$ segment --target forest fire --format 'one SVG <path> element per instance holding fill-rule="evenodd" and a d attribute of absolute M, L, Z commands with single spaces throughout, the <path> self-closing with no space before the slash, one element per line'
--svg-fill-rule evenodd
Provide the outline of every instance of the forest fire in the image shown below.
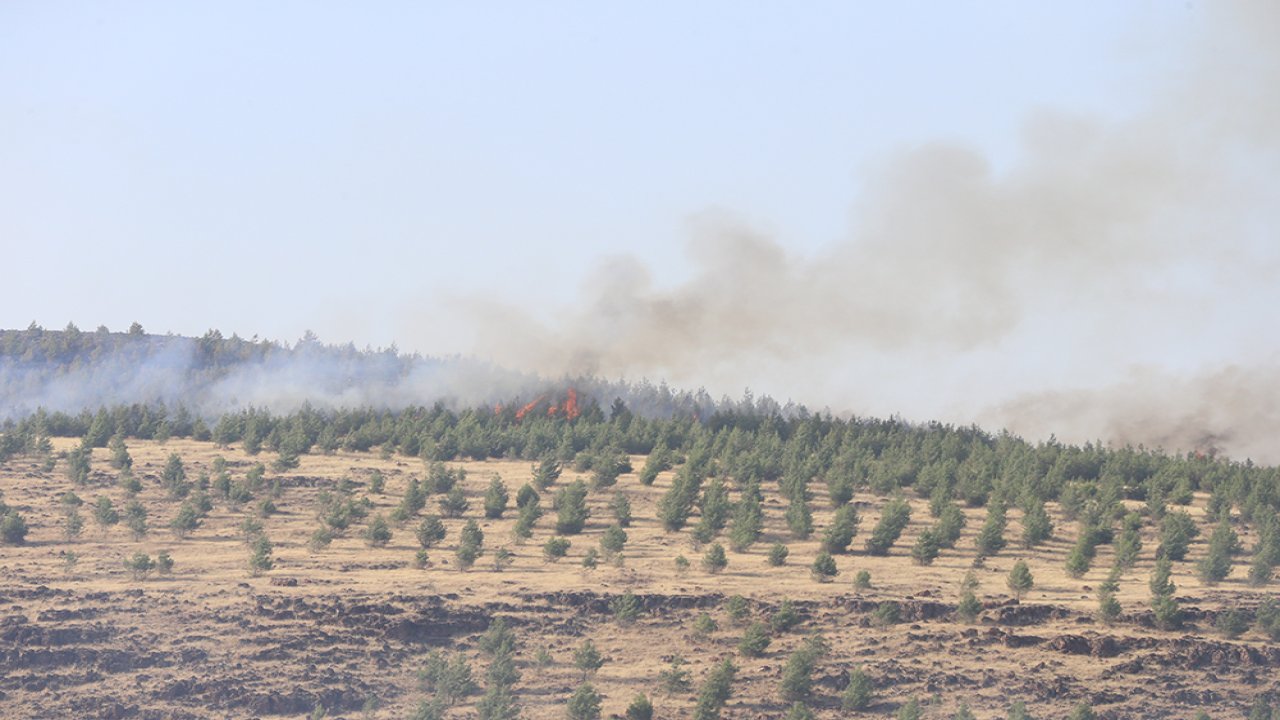
<path fill-rule="evenodd" d="M 546 414 L 549 418 L 560 415 L 569 420 L 576 419 L 581 413 L 578 403 L 578 395 L 576 389 L 568 388 L 564 393 L 562 400 L 555 401 L 550 394 L 543 394 L 520 408 L 515 414 L 515 420 L 520 421 L 541 406 L 548 403 Z"/>

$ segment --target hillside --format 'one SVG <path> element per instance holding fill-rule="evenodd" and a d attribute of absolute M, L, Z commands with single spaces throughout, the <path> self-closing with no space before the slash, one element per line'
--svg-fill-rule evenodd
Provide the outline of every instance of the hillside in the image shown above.
<path fill-rule="evenodd" d="M 516 680 L 498 684 L 525 718 L 558 718 L 584 678 L 601 694 L 604 714 L 623 714 L 637 693 L 646 693 L 660 718 L 692 716 L 705 678 L 726 658 L 738 669 L 722 717 L 780 718 L 792 709 L 779 684 L 789 659 L 815 634 L 824 637 L 827 651 L 812 662 L 812 691 L 798 694 L 816 718 L 892 716 L 915 697 L 927 718 L 950 718 L 964 702 L 977 718 L 1002 718 L 1016 700 L 1034 717 L 1063 717 L 1083 701 L 1105 718 L 1239 717 L 1260 697 L 1275 697 L 1280 651 L 1253 617 L 1273 588 L 1249 584 L 1250 568 L 1268 549 L 1274 471 L 1204 458 L 1021 444 L 964 430 L 781 419 L 675 425 L 598 412 L 569 419 L 543 409 L 522 423 L 510 408 L 491 415 L 388 416 L 335 434 L 336 447 L 289 447 L 289 430 L 306 424 L 298 416 L 255 418 L 274 454 L 249 454 L 242 436 L 221 444 L 184 437 L 140 439 L 113 425 L 109 450 L 85 449 L 78 438 L 32 434 L 0 467 L 4 503 L 30 527 L 22 543 L 3 546 L 0 714 L 13 717 L 193 717 L 304 716 L 323 706 L 334 717 L 434 717 L 430 700 L 450 694 L 422 678 L 436 651 L 470 664 L 476 690 L 460 693 L 444 717 L 500 716 L 502 693 L 484 694 L 501 663 L 482 650 L 484 632 L 500 619 L 513 631 Z M 1171 541 L 1162 519 L 1185 511 L 1199 531 L 1172 570 L 1182 626 L 1156 627 L 1148 585 L 1158 548 Z M 447 431 L 407 455 L 394 439 L 396 423 L 459 427 L 475 422 L 493 448 L 527 434 L 538 441 L 488 457 L 431 458 Z M 1245 553 L 1231 556 L 1227 577 L 1210 585 L 1197 576 L 1224 506 Z M 516 537 L 518 491 L 558 464 L 537 445 L 561 446 L 570 443 L 561 474 L 538 493 L 541 511 L 526 539 Z M 1119 615 L 1104 623 L 1096 596 L 1116 561 L 1127 517 L 1136 517 L 1137 557 L 1118 572 Z M 811 569 L 840 507 L 860 518 L 848 550 L 833 554 L 837 574 L 821 583 Z M 916 447 L 900 458 L 924 458 L 935 444 L 944 453 L 884 486 L 884 470 L 834 460 L 857 446 L 876 447 L 867 460 L 888 464 L 895 448 Z M 912 552 L 939 526 L 930 505 L 965 519 L 958 538 L 929 564 L 913 563 Z M 446 532 L 416 568 L 422 518 L 441 515 L 450 482 L 461 488 L 467 509 L 441 520 Z M 557 532 L 556 495 L 582 480 L 589 514 L 580 533 Z M 1045 541 L 1023 547 L 1026 512 L 1039 498 L 1015 500 L 1014 487 L 1039 487 L 1054 531 Z M 147 532 L 138 537 L 122 522 L 100 527 L 93 509 L 103 496 L 123 515 L 132 499 L 146 511 Z M 1004 547 L 978 560 L 977 542 L 992 507 L 1008 505 Z M 1112 529 L 1078 578 L 1064 569 L 1081 534 Z M 874 690 L 864 709 L 840 709 L 849 672 L 862 667 Z M 616 555 L 602 549 L 620 495 L 631 505 L 625 544 Z M 866 545 L 891 504 L 910 513 L 888 548 Z M 745 655 L 738 645 L 753 623 L 777 619 L 785 601 L 796 618 L 768 626 L 764 650 Z M 482 529 L 482 553 L 469 570 L 460 568 L 459 539 L 469 520 Z M 133 577 L 124 563 L 136 553 L 173 558 L 172 572 Z M 1006 580 L 1018 560 L 1026 560 L 1035 582 L 1019 603 Z M 486 518 L 485 495 L 496 476 L 509 493 L 500 518 Z M 574 667 L 574 652 L 589 639 L 605 660 L 593 674 Z M 260 535 L 269 539 L 272 568 L 250 572 L 251 543 Z M 1248 628 L 1235 638 L 1215 629 L 1216 619 L 1235 609 Z M 971 620 L 956 612 L 968 576 L 981 608 Z M 713 574 L 702 561 L 713 542 L 726 548 L 727 567 Z M 671 497 L 692 497 L 685 522 L 671 530 Z M 571 541 L 564 558 L 549 563 L 543 546 L 554 536 Z M 1025 477 L 1001 468 L 1022 451 L 1036 459 Z M 983 446 L 991 450 L 992 474 L 967 476 Z M 391 533 L 385 544 L 364 537 L 372 519 L 382 517 Z M 646 453 L 628 452 L 625 446 L 649 435 L 661 439 Z M 812 533 L 794 527 L 798 503 L 811 513 Z M 169 527 L 189 507 L 196 527 L 180 533 Z M 962 459 L 950 473 L 931 470 L 949 451 Z M 310 430 L 318 436 L 342 424 L 328 414 Z M 1086 467 L 1098 460 L 1092 480 L 1054 467 Z M 767 562 L 775 542 L 789 550 L 782 565 Z M 78 536 L 65 531 L 68 513 L 84 521 Z M 798 475 L 794 463 L 827 458 Z M 1123 467 L 1134 473 L 1107 495 Z M 582 566 L 589 551 L 599 554 L 595 569 Z M 855 586 L 859 571 L 870 573 L 869 587 Z M 85 502 L 71 514 L 66 492 Z M 720 516 L 722 528 L 707 528 L 705 516 Z M 345 437 L 371 441 L 358 450 Z"/>

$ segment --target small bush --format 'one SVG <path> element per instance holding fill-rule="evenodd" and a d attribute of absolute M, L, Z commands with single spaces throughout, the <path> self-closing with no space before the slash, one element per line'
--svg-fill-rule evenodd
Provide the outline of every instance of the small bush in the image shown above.
<path fill-rule="evenodd" d="M 763 623 L 755 622 L 748 627 L 738 645 L 738 650 L 742 655 L 750 657 L 761 657 L 772 641 L 768 627 Z"/>
<path fill-rule="evenodd" d="M 547 540 L 543 547 L 543 551 L 544 559 L 548 562 L 557 562 L 566 555 L 571 543 L 567 538 L 557 537 L 552 537 Z"/>
<path fill-rule="evenodd" d="M 724 547 L 718 543 L 714 543 L 708 548 L 702 559 L 702 565 L 705 571 L 711 574 L 717 574 L 724 570 L 727 566 L 728 562 Z"/>

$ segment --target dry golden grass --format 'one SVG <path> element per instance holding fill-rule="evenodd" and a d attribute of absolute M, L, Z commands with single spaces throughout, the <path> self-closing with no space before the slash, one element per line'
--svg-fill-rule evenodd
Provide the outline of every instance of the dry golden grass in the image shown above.
<path fill-rule="evenodd" d="M 840 573 L 831 583 L 814 582 L 808 571 L 832 512 L 820 495 L 813 504 L 816 534 L 804 542 L 789 538 L 778 493 L 766 491 L 764 536 L 749 552 L 729 552 L 729 567 L 717 576 L 703 572 L 689 532 L 665 533 L 655 518 L 657 502 L 672 481 L 669 471 L 648 488 L 628 473 L 612 488 L 590 493 L 591 520 L 560 563 L 544 563 L 541 544 L 553 534 L 552 494 L 579 475 L 569 469 L 541 501 L 546 512 L 530 542 L 513 541 L 515 492 L 533 475 L 528 461 L 464 462 L 469 509 L 464 519 L 445 519 L 448 535 L 423 570 L 410 565 L 418 547 L 409 522 L 384 549 L 368 547 L 358 525 L 317 553 L 308 549 L 319 493 L 344 477 L 355 481 L 357 498 L 374 469 L 386 475 L 385 492 L 369 496 L 376 513 L 391 514 L 411 478 L 426 475 L 421 461 L 360 452 L 302 456 L 298 469 L 267 475 L 283 483 L 277 514 L 260 520 L 274 546 L 275 569 L 254 578 L 239 527 L 252 505 L 232 510 L 220 501 L 196 531 L 180 539 L 165 527 L 179 507 L 158 485 L 168 454 L 181 455 L 192 481 L 222 455 L 235 478 L 275 457 L 185 440 L 129 443 L 153 530 L 136 543 L 122 524 L 100 532 L 89 507 L 99 494 L 126 503 L 104 449 L 95 451 L 89 485 L 72 489 L 60 465 L 46 474 L 32 458 L 16 458 L 0 469 L 0 489 L 32 526 L 25 546 L 0 548 L 0 576 L 9 592 L 0 614 L 48 630 L 64 625 L 56 611 L 87 611 L 69 624 L 108 628 L 105 636 L 70 644 L 16 631 L 3 643 L 12 667 L 0 689 L 0 714 L 6 717 L 121 716 L 151 712 L 158 717 L 240 717 L 298 707 L 269 699 L 296 691 L 315 699 L 325 687 L 346 687 L 343 713 L 357 716 L 355 694 L 377 695 L 383 702 L 369 717 L 407 717 L 424 697 L 414 676 L 434 644 L 400 636 L 389 625 L 437 604 L 443 645 L 473 657 L 478 681 L 484 664 L 474 648 L 474 630 L 448 618 L 510 617 L 522 641 L 522 679 L 515 689 L 526 718 L 561 718 L 563 701 L 581 679 L 569 656 L 586 636 L 610 659 L 592 681 L 606 698 L 604 714 L 621 713 L 636 692 L 650 693 L 660 717 L 687 717 L 694 698 L 657 695 L 657 673 L 676 655 L 687 657 L 696 684 L 716 660 L 733 656 L 741 671 L 725 717 L 778 717 L 785 711 L 776 691 L 781 665 L 806 633 L 823 632 L 833 647 L 817 674 L 818 717 L 842 717 L 837 697 L 848 668 L 864 664 L 880 686 L 871 716 L 888 714 L 908 696 L 936 697 L 927 717 L 945 717 L 963 699 L 980 718 L 1002 717 L 1011 699 L 1024 699 L 1039 717 L 1055 717 L 1084 697 L 1119 717 L 1193 716 L 1189 691 L 1210 690 L 1196 702 L 1210 710 L 1242 707 L 1255 692 L 1275 687 L 1275 667 L 1189 668 L 1172 644 L 1180 634 L 1152 630 L 1133 617 L 1110 628 L 1092 622 L 1096 588 L 1111 568 L 1111 547 L 1104 546 L 1086 576 L 1072 579 L 1063 569 L 1075 528 L 1054 512 L 1056 539 L 1029 552 L 1018 547 L 1019 512 L 1010 510 L 1009 547 L 974 571 L 989 609 L 979 625 L 965 626 L 928 608 L 956 602 L 961 580 L 974 565 L 973 541 L 986 511 L 967 509 L 968 524 L 958 545 L 926 568 L 911 562 L 908 550 L 931 520 L 925 502 L 912 498 L 912 522 L 888 557 L 871 557 L 860 551 L 884 500 L 865 493 L 857 496 L 862 521 L 850 555 L 836 557 Z M 779 635 L 762 659 L 734 655 L 740 632 L 719 608 L 719 597 L 736 594 L 752 599 L 759 618 L 786 598 L 802 604 L 807 620 L 796 632 Z M 1244 584 L 1245 561 L 1239 558 L 1228 581 L 1208 589 L 1193 577 L 1193 562 L 1178 563 L 1174 578 L 1184 604 L 1211 610 L 1261 595 Z M 584 571 L 579 562 L 613 520 L 608 504 L 616 490 L 627 494 L 634 512 L 623 564 Z M 1009 596 L 1004 577 L 1020 557 L 1029 562 L 1037 584 L 1021 603 L 1057 609 L 1025 627 L 997 620 Z M 1155 537 L 1146 535 L 1141 563 L 1122 580 L 1119 598 L 1127 613 L 1145 610 Z M 628 592 L 659 597 L 633 626 L 614 623 L 598 599 Z M 469 518 L 480 522 L 487 552 L 470 571 L 458 571 L 453 553 L 459 530 Z M 122 564 L 130 554 L 164 552 L 175 560 L 174 574 L 135 582 Z M 483 520 L 483 492 L 495 472 L 507 483 L 512 499 L 504 519 Z M 65 539 L 58 495 L 70 489 L 85 500 L 83 535 Z M 154 651 L 153 665 L 110 671 L 101 655 L 108 648 Z M 1106 657 L 1055 646 L 1077 636 L 1118 641 L 1122 651 Z M 867 609 L 880 601 L 898 602 L 909 617 L 903 624 L 875 628 Z M 693 636 L 692 620 L 704 608 L 717 618 L 721 629 L 707 639 Z M 22 651 L 79 647 L 77 658 L 34 660 Z M 775 540 L 791 548 L 786 566 L 768 567 L 765 553 Z M 491 560 L 498 546 L 515 553 L 510 568 L 495 573 Z M 1200 620 L 1184 635 L 1214 644 L 1208 621 Z M 1252 631 L 1229 646 L 1267 649 L 1270 645 Z M 858 570 L 870 571 L 874 589 L 858 591 L 850 584 Z M 534 654 L 545 647 L 555 660 L 548 668 L 533 667 Z M 80 556 L 72 572 L 63 568 L 66 550 Z M 678 575 L 674 559 L 683 554 L 693 567 Z M 1205 551 L 1203 536 L 1192 546 L 1192 561 Z M 474 696 L 454 711 L 466 718 Z M 1039 638 L 1020 647 L 1016 635 Z M 1115 669 L 1138 658 L 1140 668 Z M 436 496 L 423 514 L 437 513 Z M 56 440 L 57 451 L 76 442 Z M 298 608 L 327 607 L 309 615 Z M 1191 510 L 1202 515 L 1204 497 Z"/>

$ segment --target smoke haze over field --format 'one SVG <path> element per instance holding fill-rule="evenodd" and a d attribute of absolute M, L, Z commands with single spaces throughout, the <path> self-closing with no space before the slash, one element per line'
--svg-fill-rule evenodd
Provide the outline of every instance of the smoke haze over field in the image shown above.
<path fill-rule="evenodd" d="M 1145 112 L 1119 124 L 1043 109 L 1024 121 L 1017 159 L 1003 168 L 961 143 L 935 142 L 895 152 L 872 171 L 854 205 L 848 238 L 810 254 L 792 252 L 782 240 L 721 212 L 694 220 L 687 249 L 693 276 L 675 285 L 662 284 L 663 269 L 632 255 L 609 258 L 584 284 L 580 298 L 552 322 L 541 322 L 511 306 L 479 313 L 483 352 L 501 360 L 532 359 L 541 370 L 660 376 L 679 382 L 712 382 L 786 392 L 813 405 L 965 421 L 979 418 L 1039 437 L 1096 438 L 1184 449 L 1209 445 L 1274 461 L 1280 457 L 1280 415 L 1271 408 L 1280 397 L 1280 377 L 1259 306 L 1279 307 L 1280 211 L 1280 111 L 1280 5 L 1261 3 L 1218 4 L 1188 56 L 1188 67 L 1165 87 L 1152 88 Z"/>

